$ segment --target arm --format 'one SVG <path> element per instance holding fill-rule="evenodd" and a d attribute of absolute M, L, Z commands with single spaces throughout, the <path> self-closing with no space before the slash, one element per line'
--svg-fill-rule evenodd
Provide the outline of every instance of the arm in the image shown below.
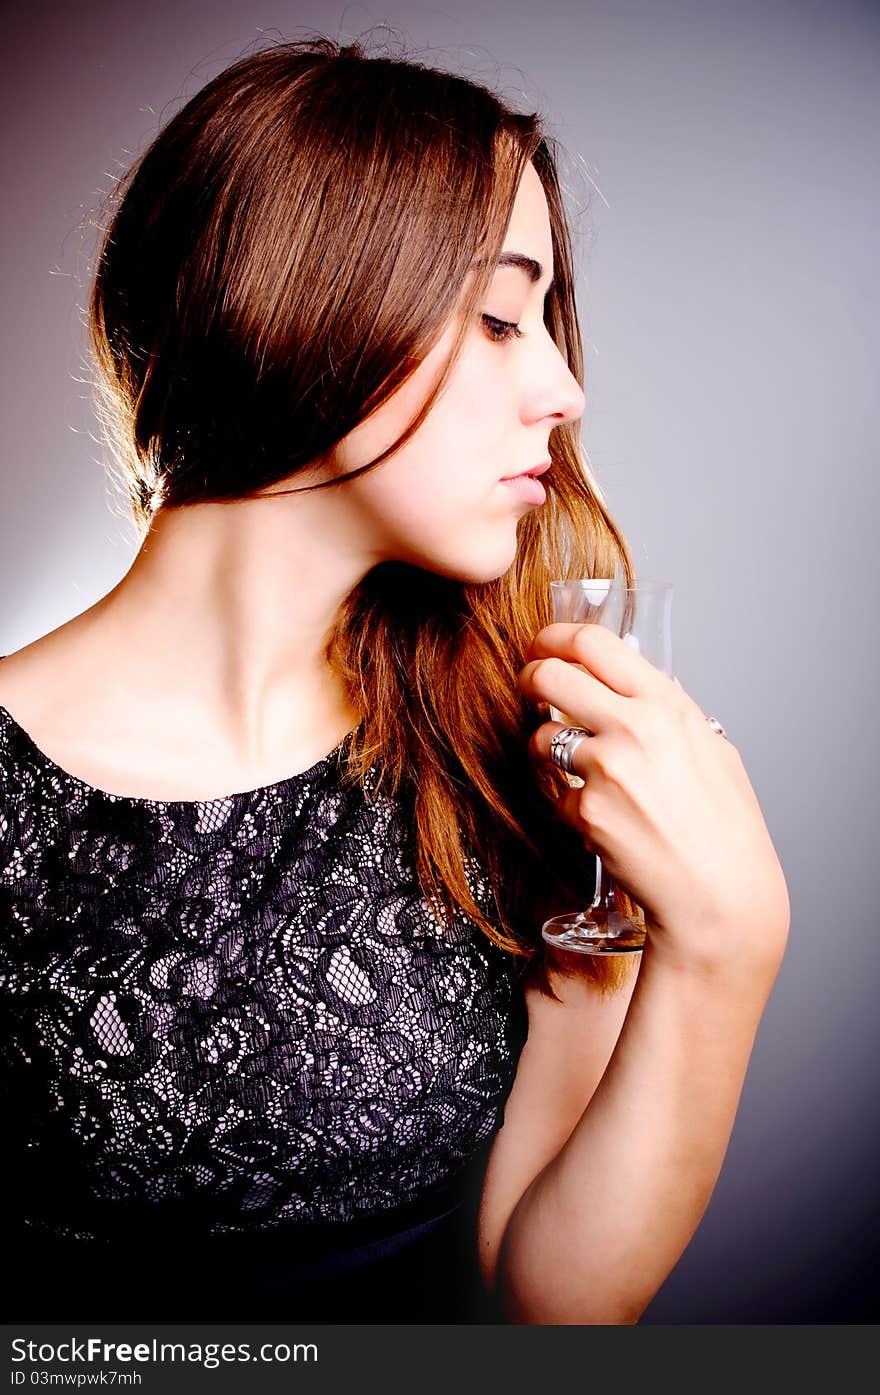
<path fill-rule="evenodd" d="M 584 785 L 561 792 L 555 810 L 600 856 L 609 874 L 645 912 L 648 937 L 628 1010 L 606 1069 L 566 1141 L 525 1183 L 503 1229 L 497 1271 L 497 1295 L 513 1322 L 634 1324 L 679 1259 L 706 1208 L 723 1162 L 757 1028 L 789 937 L 790 906 L 784 875 L 738 750 L 711 730 L 700 708 L 679 685 L 600 624 L 553 624 L 538 633 L 518 682 L 528 699 L 557 707 L 593 735 L 575 750 L 572 769 Z M 535 761 L 549 761 L 556 722 L 545 722 L 533 732 L 528 746 Z"/>
<path fill-rule="evenodd" d="M 761 956 L 732 942 L 729 957 L 699 964 L 671 953 L 662 941 L 647 944 L 623 1025 L 604 1074 L 568 1139 L 522 1193 L 505 1228 L 498 1261 L 497 1292 L 511 1322 L 561 1324 L 627 1324 L 636 1322 L 684 1251 L 705 1210 L 723 1162 L 759 1020 L 776 976 L 787 936 L 770 927 Z"/>
<path fill-rule="evenodd" d="M 508 1221 L 526 1189 L 563 1148 L 587 1106 L 606 1069 L 626 1015 L 642 955 L 628 956 L 626 981 L 617 991 L 601 994 L 595 984 L 580 974 L 581 957 L 546 948 L 546 956 L 557 1001 L 540 992 L 535 982 L 527 979 L 524 993 L 528 1016 L 528 1036 L 519 1058 L 515 1079 L 505 1106 L 503 1126 L 496 1135 L 487 1164 L 481 1198 L 478 1229 L 478 1253 L 483 1282 L 489 1292 L 496 1293 L 499 1250 Z M 568 960 L 562 975 L 556 968 L 559 959 Z"/>

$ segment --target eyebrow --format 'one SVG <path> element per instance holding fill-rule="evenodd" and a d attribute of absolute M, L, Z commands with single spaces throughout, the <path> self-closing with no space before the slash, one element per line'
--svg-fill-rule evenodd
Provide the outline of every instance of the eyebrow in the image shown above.
<path fill-rule="evenodd" d="M 540 262 L 533 258 L 524 254 L 513 251 L 500 253 L 497 263 L 497 267 L 513 266 L 525 272 L 532 284 L 538 282 L 543 274 L 543 268 Z M 557 283 L 555 275 L 547 286 L 547 294 L 556 287 Z"/>

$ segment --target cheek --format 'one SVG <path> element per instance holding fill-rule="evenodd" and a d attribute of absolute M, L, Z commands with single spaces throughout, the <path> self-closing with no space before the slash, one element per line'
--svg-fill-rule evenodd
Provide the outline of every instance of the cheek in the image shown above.
<path fill-rule="evenodd" d="M 516 555 L 518 510 L 494 487 L 494 467 L 487 470 L 484 462 L 469 460 L 443 461 L 442 468 L 426 470 L 424 461 L 413 463 L 412 471 L 400 470 L 364 490 L 363 505 L 369 525 L 386 556 L 466 581 L 483 582 L 503 574 L 511 565 Z"/>
<path fill-rule="evenodd" d="M 462 470 L 460 463 L 447 460 L 432 468 L 428 462 L 412 460 L 408 466 L 405 461 L 395 462 L 395 470 L 371 483 L 375 486 L 364 490 L 366 508 L 373 519 L 388 535 L 418 545 L 427 545 L 437 538 L 448 539 L 450 526 L 465 527 L 485 510 L 481 505 L 479 472 Z"/>

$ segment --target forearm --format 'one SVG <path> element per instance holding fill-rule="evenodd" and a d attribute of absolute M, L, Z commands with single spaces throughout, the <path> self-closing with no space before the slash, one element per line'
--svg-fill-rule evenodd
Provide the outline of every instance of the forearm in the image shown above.
<path fill-rule="evenodd" d="M 678 962 L 650 943 L 646 946 L 627 1016 L 603 1078 L 565 1146 L 522 1195 L 506 1228 L 498 1267 L 498 1295 L 511 1322 L 621 1324 L 635 1322 L 681 1256 L 704 1213 L 722 1165 L 758 1025 L 785 947 L 778 935 L 758 966 L 747 955 L 711 970 Z"/>

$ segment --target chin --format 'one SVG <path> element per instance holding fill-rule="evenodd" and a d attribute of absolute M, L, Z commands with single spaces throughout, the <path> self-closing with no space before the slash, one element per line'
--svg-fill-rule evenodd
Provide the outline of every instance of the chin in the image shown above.
<path fill-rule="evenodd" d="M 503 576 L 513 564 L 517 553 L 517 540 L 514 535 L 504 546 L 484 547 L 471 554 L 454 557 L 426 559 L 420 564 L 430 570 L 466 584 L 480 584 L 489 582 Z"/>
<path fill-rule="evenodd" d="M 503 576 L 513 564 L 518 550 L 518 538 L 516 530 L 510 529 L 499 535 L 499 530 L 479 538 L 462 539 L 467 545 L 456 552 L 444 551 L 440 546 L 428 549 L 401 549 L 397 559 L 405 561 L 431 572 L 465 584 L 480 584 L 489 582 Z"/>
<path fill-rule="evenodd" d="M 513 564 L 515 553 L 502 562 L 489 566 L 485 564 L 455 567 L 431 567 L 432 570 L 465 584 L 478 585 L 487 583 L 497 579 L 507 573 Z"/>

